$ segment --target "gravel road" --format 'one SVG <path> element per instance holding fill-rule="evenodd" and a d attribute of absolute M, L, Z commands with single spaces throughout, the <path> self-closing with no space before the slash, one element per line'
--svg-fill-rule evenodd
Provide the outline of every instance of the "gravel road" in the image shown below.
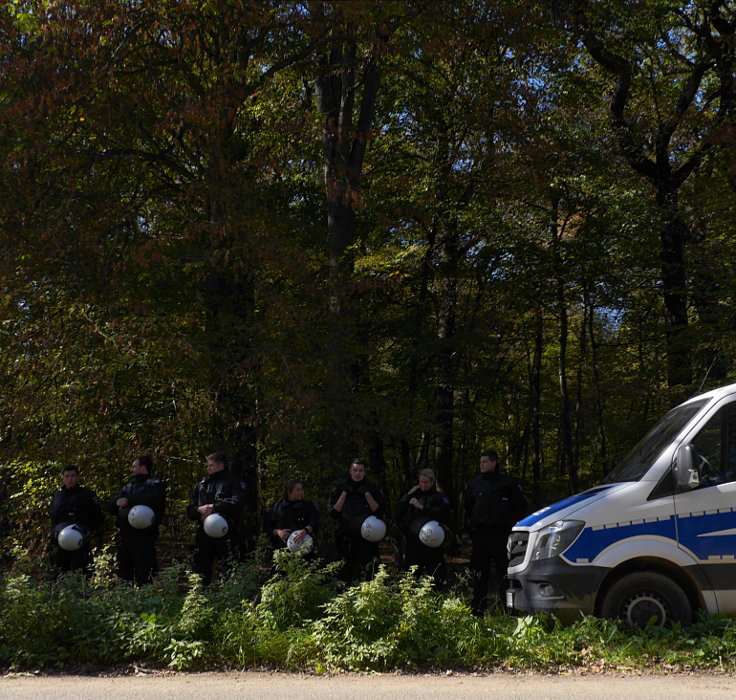
<path fill-rule="evenodd" d="M 342 674 L 328 677 L 278 673 L 225 672 L 196 674 L 164 673 L 110 677 L 82 676 L 37 676 L 26 674 L 10 674 L 0 678 L 0 697 L 4 700 L 83 700 L 95 698 L 110 700 L 132 700 L 158 698 L 182 700 L 209 698 L 228 700 L 255 698 L 262 700 L 348 700 L 360 698 L 375 700 L 427 700 L 431 698 L 466 700 L 489 698 L 496 700 L 527 700 L 610 699 L 635 698 L 639 700 L 711 700 L 736 697 L 736 677 L 723 675 L 662 675 L 634 674 L 536 675 L 492 674 L 410 675 L 388 674 L 370 675 Z"/>

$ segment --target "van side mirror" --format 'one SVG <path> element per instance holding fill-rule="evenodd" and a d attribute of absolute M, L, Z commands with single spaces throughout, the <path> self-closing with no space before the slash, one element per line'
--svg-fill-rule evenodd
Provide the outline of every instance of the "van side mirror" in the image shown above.
<path fill-rule="evenodd" d="M 697 487 L 700 483 L 699 475 L 697 469 L 693 464 L 693 458 L 694 448 L 692 444 L 688 443 L 679 446 L 676 452 L 675 459 L 672 469 L 675 480 L 676 487 L 678 491 L 689 490 Z"/>

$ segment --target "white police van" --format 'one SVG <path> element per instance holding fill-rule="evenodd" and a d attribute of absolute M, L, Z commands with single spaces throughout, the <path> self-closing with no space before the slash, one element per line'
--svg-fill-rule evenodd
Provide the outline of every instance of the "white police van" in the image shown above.
<path fill-rule="evenodd" d="M 736 383 L 692 398 L 667 413 L 606 478 L 603 484 L 539 510 L 516 524 L 508 540 L 509 557 L 507 607 L 524 612 L 550 612 L 567 621 L 583 613 L 624 620 L 631 624 L 690 622 L 696 609 L 736 615 Z"/>

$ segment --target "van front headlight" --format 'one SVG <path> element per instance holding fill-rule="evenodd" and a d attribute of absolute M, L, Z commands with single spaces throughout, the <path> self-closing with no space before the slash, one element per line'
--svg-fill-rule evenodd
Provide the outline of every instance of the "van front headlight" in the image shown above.
<path fill-rule="evenodd" d="M 570 547 L 584 528 L 586 522 L 575 520 L 559 520 L 540 530 L 537 534 L 531 556 L 531 561 L 537 561 L 552 558 L 561 554 Z"/>

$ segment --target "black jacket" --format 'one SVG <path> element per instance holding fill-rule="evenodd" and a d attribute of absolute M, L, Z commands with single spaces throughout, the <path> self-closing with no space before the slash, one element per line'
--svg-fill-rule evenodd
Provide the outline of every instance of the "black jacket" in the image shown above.
<path fill-rule="evenodd" d="M 155 477 L 144 474 L 139 474 L 134 476 L 133 480 L 122 487 L 118 494 L 112 498 L 108 505 L 108 512 L 116 516 L 116 523 L 123 534 L 139 534 L 153 535 L 157 534 L 159 525 L 163 517 L 166 504 L 165 486 L 161 480 Z M 128 515 L 131 508 L 137 505 L 144 505 L 149 507 L 153 510 L 156 517 L 153 526 L 144 530 L 139 530 L 131 526 L 128 521 Z M 128 498 L 128 505 L 124 507 L 118 507 L 115 502 L 121 498 Z"/>
<path fill-rule="evenodd" d="M 422 526 L 431 520 L 435 520 L 441 523 L 446 523 L 448 519 L 450 510 L 449 500 L 445 494 L 437 491 L 434 486 L 425 492 L 418 488 L 414 493 L 408 493 L 402 496 L 396 507 L 396 519 L 401 525 L 406 534 L 417 535 Z M 415 498 L 422 504 L 423 509 L 417 508 L 409 502 Z"/>
<path fill-rule="evenodd" d="M 359 482 L 348 479 L 344 483 L 337 486 L 329 497 L 328 504 L 330 516 L 339 521 L 339 529 L 352 535 L 360 536 L 360 526 L 367 516 L 374 515 L 379 518 L 383 518 L 387 505 L 387 500 L 382 489 L 365 479 Z M 370 493 L 380 507 L 376 512 L 371 511 L 365 496 L 366 492 Z M 334 505 L 344 490 L 347 496 L 341 512 L 334 510 Z"/>
<path fill-rule="evenodd" d="M 479 529 L 490 529 L 507 532 L 511 530 L 514 524 L 526 514 L 527 506 L 521 483 L 515 478 L 500 472 L 497 467 L 494 471 L 482 473 L 468 481 L 464 496 L 464 502 L 467 527 L 472 532 Z"/>
<path fill-rule="evenodd" d="M 86 533 L 99 528 L 103 520 L 103 514 L 98 497 L 93 491 L 85 487 L 77 485 L 70 489 L 65 487 L 56 492 L 51 503 L 50 511 L 52 530 L 59 531 L 64 526 L 74 523 L 78 525 L 82 531 Z"/>
<path fill-rule="evenodd" d="M 312 502 L 304 500 L 293 501 L 283 498 L 266 509 L 263 516 L 263 530 L 271 539 L 274 547 L 284 547 L 285 543 L 280 538 L 273 535 L 273 530 L 282 529 L 293 531 L 304 529 L 309 525 L 312 529 L 312 534 L 316 533 L 319 525 L 319 514 L 317 508 Z"/>
<path fill-rule="evenodd" d="M 231 527 L 236 523 L 245 506 L 246 500 L 246 488 L 244 482 L 225 469 L 203 478 L 193 489 L 187 511 L 188 517 L 193 520 L 200 521 L 200 514 L 197 507 L 211 503 L 215 506 L 213 512 L 222 515 L 228 522 Z"/>

